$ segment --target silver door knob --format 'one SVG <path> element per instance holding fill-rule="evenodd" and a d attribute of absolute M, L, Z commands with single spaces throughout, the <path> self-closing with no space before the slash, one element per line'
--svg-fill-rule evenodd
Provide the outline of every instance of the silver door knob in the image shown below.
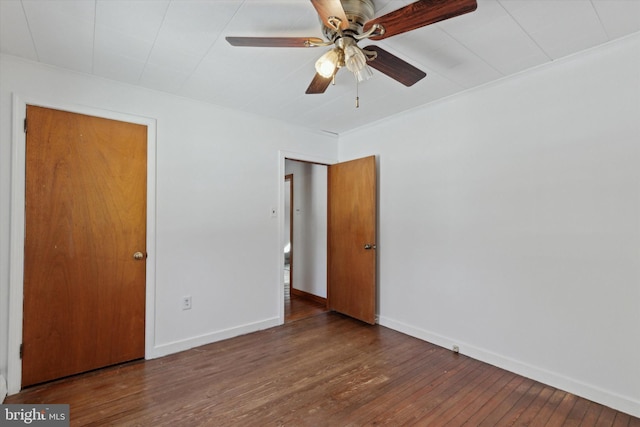
<path fill-rule="evenodd" d="M 140 252 L 136 252 L 133 254 L 133 258 L 136 260 L 141 260 L 145 258 L 145 257 L 144 253 Z"/>
<path fill-rule="evenodd" d="M 376 249 L 376 245 L 375 244 L 373 245 L 369 244 L 365 244 L 364 247 L 365 251 L 366 250 Z"/>

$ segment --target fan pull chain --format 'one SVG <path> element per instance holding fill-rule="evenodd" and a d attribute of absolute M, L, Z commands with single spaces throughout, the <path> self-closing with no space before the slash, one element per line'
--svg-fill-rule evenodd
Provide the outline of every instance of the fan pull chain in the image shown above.
<path fill-rule="evenodd" d="M 358 108 L 359 108 L 359 84 L 357 78 L 356 79 L 356 90 L 355 107 Z"/>

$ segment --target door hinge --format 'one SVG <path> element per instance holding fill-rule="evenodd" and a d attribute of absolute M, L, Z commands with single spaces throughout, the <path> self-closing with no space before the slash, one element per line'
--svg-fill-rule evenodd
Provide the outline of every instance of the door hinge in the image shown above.
<path fill-rule="evenodd" d="M 24 122 L 24 133 L 27 133 L 27 120 L 25 117 Z"/>
<path fill-rule="evenodd" d="M 24 344 L 20 344 L 19 351 L 19 356 L 21 360 L 23 358 Z"/>

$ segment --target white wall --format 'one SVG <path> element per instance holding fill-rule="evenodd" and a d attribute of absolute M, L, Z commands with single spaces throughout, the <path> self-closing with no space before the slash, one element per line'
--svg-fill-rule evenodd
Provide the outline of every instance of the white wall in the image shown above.
<path fill-rule="evenodd" d="M 284 221 L 283 240 L 284 246 L 283 250 L 287 250 L 287 245 L 290 245 L 291 241 L 291 211 L 292 207 L 291 202 L 292 188 L 292 184 L 291 180 L 285 180 L 284 193 L 284 209 L 283 213 Z"/>
<path fill-rule="evenodd" d="M 7 395 L 7 388 L 6 381 L 3 375 L 1 373 L 0 375 L 0 403 L 3 402 Z"/>
<path fill-rule="evenodd" d="M 279 323 L 281 319 L 281 223 L 271 215 L 271 208 L 280 206 L 282 184 L 281 151 L 294 152 L 330 159 L 337 158 L 337 139 L 207 104 L 89 76 L 44 66 L 3 55 L 0 59 L 0 371 L 7 379 L 10 206 L 12 93 L 49 104 L 82 106 L 157 119 L 157 183 L 156 231 L 157 247 L 147 249 L 155 252 L 156 270 L 155 339 L 152 357 Z M 189 294 L 193 299 L 193 310 L 181 311 L 180 297 Z"/>
<path fill-rule="evenodd" d="M 294 225 L 293 229 L 294 237 L 293 287 L 314 295 L 326 298 L 327 280 L 326 270 L 327 266 L 327 166 L 309 163 L 286 160 L 286 174 L 294 174 Z"/>
<path fill-rule="evenodd" d="M 379 155 L 380 230 L 378 244 L 380 300 L 380 323 L 450 348 L 458 343 L 461 352 L 639 416 L 640 398 L 640 36 L 632 37 L 442 101 L 340 138 L 339 161 L 374 154 Z"/>

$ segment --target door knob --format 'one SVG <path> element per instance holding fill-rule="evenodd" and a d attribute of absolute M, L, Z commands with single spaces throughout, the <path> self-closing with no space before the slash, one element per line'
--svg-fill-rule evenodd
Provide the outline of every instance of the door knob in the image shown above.
<path fill-rule="evenodd" d="M 365 244 L 364 247 L 365 251 L 366 250 L 376 249 L 376 245 L 375 244 L 373 245 L 369 244 Z"/>
<path fill-rule="evenodd" d="M 145 257 L 144 253 L 138 251 L 133 254 L 133 258 L 136 260 L 141 260 L 145 258 Z"/>

